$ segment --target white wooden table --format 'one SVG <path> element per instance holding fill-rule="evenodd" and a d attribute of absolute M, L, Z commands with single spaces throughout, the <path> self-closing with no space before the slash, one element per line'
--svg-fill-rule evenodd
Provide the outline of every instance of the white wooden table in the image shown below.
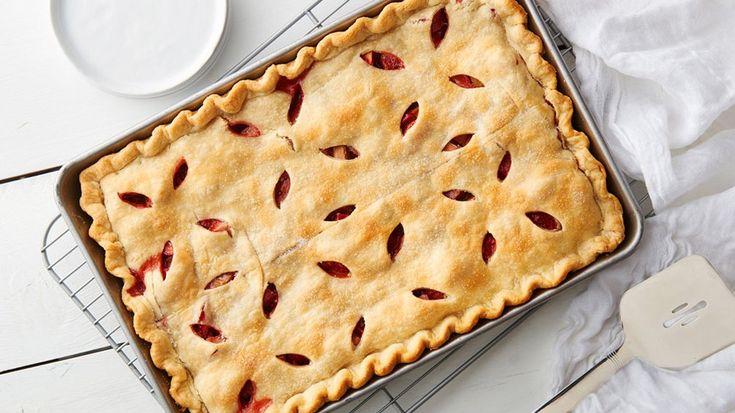
<path fill-rule="evenodd" d="M 7 0 L 3 2 L 0 14 L 0 232 L 0 410 L 14 412 L 50 411 L 55 412 L 157 412 L 162 410 L 82 314 L 52 280 L 41 264 L 39 249 L 44 229 L 57 212 L 52 195 L 58 167 L 69 159 L 154 114 L 215 80 L 243 56 L 305 7 L 310 0 L 281 0 L 277 2 L 232 1 L 230 37 L 221 57 L 207 76 L 191 87 L 172 95 L 146 100 L 117 97 L 96 89 L 79 74 L 63 54 L 54 37 L 50 22 L 48 1 Z M 473 412 L 477 411 L 526 412 L 539 405 L 548 395 L 551 378 L 551 349 L 564 307 L 581 286 L 564 293 L 543 307 L 423 407 L 422 412 Z M 490 339 L 490 334 L 471 345 L 477 347 Z"/>

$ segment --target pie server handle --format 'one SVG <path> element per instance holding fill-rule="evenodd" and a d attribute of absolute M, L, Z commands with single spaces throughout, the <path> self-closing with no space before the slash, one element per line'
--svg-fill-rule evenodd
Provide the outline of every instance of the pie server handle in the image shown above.
<path fill-rule="evenodd" d="M 568 385 L 543 405 L 536 410 L 535 413 L 565 413 L 572 412 L 578 403 L 585 397 L 596 390 L 603 384 L 617 371 L 631 361 L 632 356 L 625 344 L 623 346 L 603 359 L 590 369 L 574 381 Z"/>

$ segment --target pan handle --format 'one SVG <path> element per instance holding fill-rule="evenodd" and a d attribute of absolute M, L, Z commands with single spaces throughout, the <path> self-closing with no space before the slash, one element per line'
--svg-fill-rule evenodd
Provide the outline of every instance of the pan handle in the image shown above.
<path fill-rule="evenodd" d="M 567 413 L 572 412 L 578 403 L 589 394 L 595 391 L 610 378 L 613 374 L 632 360 L 632 353 L 624 343 L 617 351 L 610 354 L 581 376 L 567 386 L 550 400 L 536 410 L 535 413 Z"/>

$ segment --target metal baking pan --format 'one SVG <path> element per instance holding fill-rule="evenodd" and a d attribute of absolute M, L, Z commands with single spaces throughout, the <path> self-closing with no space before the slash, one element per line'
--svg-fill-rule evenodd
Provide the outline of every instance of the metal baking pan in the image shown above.
<path fill-rule="evenodd" d="M 139 359 L 143 361 L 143 369 L 154 387 L 154 396 L 165 409 L 174 412 L 181 410 L 169 395 L 170 378 L 166 373 L 155 366 L 150 357 L 150 345 L 134 333 L 131 314 L 125 307 L 121 300 L 122 280 L 108 274 L 104 265 L 104 250 L 87 234 L 92 220 L 79 207 L 80 190 L 79 173 L 105 155 L 116 152 L 132 141 L 147 138 L 156 126 L 170 122 L 180 110 L 197 110 L 206 96 L 214 93 L 221 94 L 227 91 L 239 80 L 257 78 L 272 64 L 290 62 L 301 47 L 313 45 L 331 32 L 345 29 L 359 17 L 377 15 L 385 5 L 396 0 L 384 0 L 367 6 L 353 13 L 344 19 L 296 43 L 246 67 L 167 109 L 96 148 L 77 157 L 62 168 L 56 186 L 56 199 L 62 215 L 86 259 Z M 609 191 L 618 197 L 622 205 L 625 225 L 625 240 L 614 252 L 600 256 L 596 261 L 584 269 L 569 274 L 564 282 L 555 288 L 536 291 L 527 303 L 507 309 L 501 317 L 493 320 L 481 320 L 471 333 L 453 336 L 443 347 L 428 351 L 416 362 L 397 366 L 391 374 L 383 377 L 375 377 L 362 388 L 349 391 L 341 400 L 324 405 L 323 411 L 330 411 L 383 386 L 389 381 L 431 360 L 446 354 L 464 343 L 509 319 L 539 305 L 564 290 L 586 279 L 596 272 L 630 255 L 641 239 L 643 228 L 643 217 L 625 179 L 613 161 L 600 133 L 583 101 L 557 48 L 541 17 L 534 0 L 518 0 L 528 13 L 530 30 L 542 37 L 545 48 L 544 56 L 556 68 L 558 75 L 558 89 L 572 99 L 575 111 L 573 121 L 575 128 L 586 133 L 590 140 L 590 151 L 605 167 L 608 173 L 607 183 Z"/>

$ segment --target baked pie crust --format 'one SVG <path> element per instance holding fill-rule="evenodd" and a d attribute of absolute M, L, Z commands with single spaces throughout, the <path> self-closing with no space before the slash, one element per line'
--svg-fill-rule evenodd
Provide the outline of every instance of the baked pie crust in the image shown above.
<path fill-rule="evenodd" d="M 348 388 L 361 388 L 374 374 L 387 375 L 397 363 L 414 362 L 426 349 L 441 346 L 451 334 L 468 332 L 480 318 L 497 318 L 506 306 L 526 302 L 534 289 L 556 287 L 570 271 L 589 265 L 601 253 L 612 251 L 623 239 L 622 211 L 618 200 L 606 190 L 606 172 L 588 150 L 588 138 L 571 127 L 571 100 L 557 91 L 555 71 L 541 56 L 542 42 L 526 28 L 526 13 L 514 0 L 407 0 L 387 5 L 377 18 L 361 18 L 345 31 L 328 35 L 315 47 L 302 48 L 293 62 L 270 67 L 260 79 L 239 81 L 225 96 L 210 95 L 196 112 L 183 111 L 169 124 L 157 127 L 149 139 L 133 142 L 118 152 L 104 157 L 80 174 L 82 207 L 93 219 L 89 234 L 106 250 L 105 263 L 110 273 L 124 280 L 123 301 L 134 314 L 135 332 L 150 343 L 153 362 L 171 375 L 171 395 L 183 407 L 195 412 L 314 412 L 327 400 L 338 400 Z"/>

